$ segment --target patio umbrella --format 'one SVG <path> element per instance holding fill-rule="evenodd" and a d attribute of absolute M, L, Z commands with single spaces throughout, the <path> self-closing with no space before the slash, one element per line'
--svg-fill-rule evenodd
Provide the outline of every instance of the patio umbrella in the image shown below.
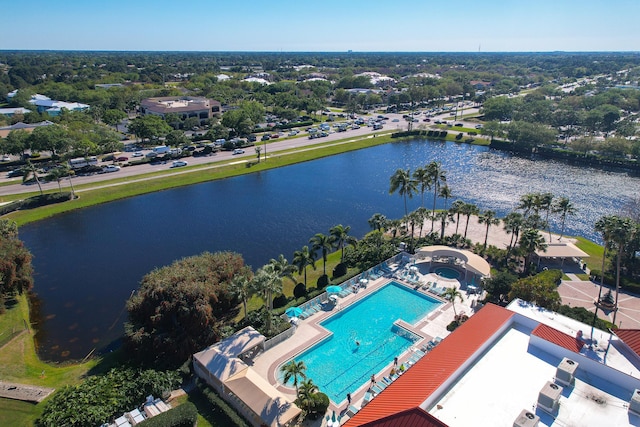
<path fill-rule="evenodd" d="M 301 309 L 297 307 L 289 307 L 285 312 L 286 315 L 290 318 L 295 317 L 299 317 L 301 316 L 303 312 L 302 309 Z"/>
<path fill-rule="evenodd" d="M 342 288 L 339 286 L 333 285 L 326 287 L 326 291 L 329 293 L 338 293 L 342 291 Z"/>
<path fill-rule="evenodd" d="M 336 418 L 336 414 L 334 409 L 331 420 L 331 425 L 334 426 L 339 426 L 339 424 Z"/>

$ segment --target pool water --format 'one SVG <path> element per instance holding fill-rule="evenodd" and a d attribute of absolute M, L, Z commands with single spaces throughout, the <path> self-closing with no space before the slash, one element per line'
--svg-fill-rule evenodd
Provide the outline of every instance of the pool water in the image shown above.
<path fill-rule="evenodd" d="M 330 336 L 294 358 L 297 361 L 303 361 L 307 367 L 306 375 L 322 392 L 326 393 L 333 402 L 338 403 L 346 399 L 346 394 L 354 392 L 365 383 L 369 381 L 372 374 L 376 374 L 414 343 L 416 337 L 393 324 L 396 320 L 401 319 L 410 324 L 414 324 L 440 305 L 440 302 L 394 282 L 389 284 L 332 316 L 320 324 L 331 332 Z"/>
<path fill-rule="evenodd" d="M 451 279 L 458 279 L 460 275 L 460 274 L 457 270 L 447 267 L 438 267 L 440 268 L 436 268 L 434 272 L 439 276 L 444 278 Z"/>

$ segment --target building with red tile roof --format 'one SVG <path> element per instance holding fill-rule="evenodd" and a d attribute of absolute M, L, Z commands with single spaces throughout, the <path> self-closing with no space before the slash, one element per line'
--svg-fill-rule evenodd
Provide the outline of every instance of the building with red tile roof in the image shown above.
<path fill-rule="evenodd" d="M 418 361 L 343 424 L 347 427 L 364 426 L 399 426 L 403 427 L 524 425 L 539 426 L 547 425 L 616 426 L 640 425 L 640 414 L 628 410 L 636 394 L 640 397 L 640 363 L 626 357 L 622 342 L 606 332 L 596 330 L 593 337 L 583 336 L 582 331 L 591 331 L 589 326 L 516 299 L 507 309 L 489 303 Z M 549 409 L 543 396 L 550 387 L 558 391 Z M 568 363 L 575 368 L 566 384 L 563 369 Z M 634 331 L 633 338 L 640 338 L 640 332 Z"/>

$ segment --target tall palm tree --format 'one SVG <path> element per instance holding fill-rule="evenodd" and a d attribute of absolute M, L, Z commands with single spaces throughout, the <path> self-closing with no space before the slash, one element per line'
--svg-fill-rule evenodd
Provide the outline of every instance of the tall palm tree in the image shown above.
<path fill-rule="evenodd" d="M 418 238 L 422 238 L 422 233 L 424 226 L 424 222 L 428 219 L 430 214 L 428 210 L 427 209 L 423 207 L 419 207 L 415 212 L 416 215 L 419 220 L 420 227 L 419 228 L 419 233 Z"/>
<path fill-rule="evenodd" d="M 386 223 L 387 219 L 386 216 L 380 213 L 374 213 L 370 219 L 369 218 L 368 223 L 372 230 L 374 230 L 381 231 L 384 227 Z"/>
<path fill-rule="evenodd" d="M 277 259 L 270 259 L 269 264 L 273 265 L 275 270 L 278 274 L 281 279 L 287 278 L 291 280 L 295 285 L 295 280 L 293 274 L 296 270 L 296 266 L 290 264 L 283 254 L 280 254 Z"/>
<path fill-rule="evenodd" d="M 62 170 L 64 174 L 68 179 L 71 192 L 71 198 L 74 199 L 75 197 L 75 193 L 72 182 L 71 178 L 75 175 L 75 173 L 71 167 L 67 164 L 66 163 L 59 166 L 57 167 Z"/>
<path fill-rule="evenodd" d="M 304 408 L 308 413 L 315 402 L 314 395 L 318 391 L 318 387 L 314 384 L 311 379 L 305 379 L 300 385 L 298 391 L 298 400 L 303 408 Z"/>
<path fill-rule="evenodd" d="M 231 293 L 241 299 L 243 304 L 244 314 L 245 319 L 247 315 L 247 302 L 252 292 L 252 283 L 250 278 L 244 275 L 238 274 L 231 279 L 230 285 L 230 289 Z"/>
<path fill-rule="evenodd" d="M 487 246 L 488 236 L 489 230 L 492 225 L 497 225 L 500 223 L 500 219 L 496 217 L 496 212 L 491 210 L 486 210 L 479 216 L 478 221 L 481 224 L 486 224 L 486 230 L 484 244 L 484 250 Z"/>
<path fill-rule="evenodd" d="M 601 274 L 598 297 L 596 301 L 594 315 L 592 323 L 592 329 L 595 325 L 599 304 L 602 297 L 602 293 L 605 271 L 605 264 L 607 257 L 607 252 L 611 244 L 612 236 L 611 216 L 603 216 L 596 221 L 594 229 L 601 234 L 604 244 L 603 256 L 602 257 Z"/>
<path fill-rule="evenodd" d="M 424 207 L 424 194 L 426 189 L 431 189 L 431 178 L 426 167 L 418 167 L 413 174 L 413 179 L 415 180 L 416 184 L 419 188 L 421 196 L 421 206 Z"/>
<path fill-rule="evenodd" d="M 617 250 L 616 263 L 616 286 L 615 309 L 612 322 L 615 326 L 618 308 L 618 301 L 620 286 L 621 261 L 625 246 L 631 238 L 631 232 L 633 228 L 633 222 L 628 218 L 622 217 L 615 215 L 610 219 L 611 233 L 611 241 L 614 243 Z"/>
<path fill-rule="evenodd" d="M 444 198 L 445 202 L 444 208 L 445 212 L 448 208 L 447 203 L 448 205 L 448 199 L 452 197 L 452 192 L 449 186 L 445 184 L 440 189 L 439 193 L 439 197 Z"/>
<path fill-rule="evenodd" d="M 458 234 L 459 223 L 460 221 L 460 217 L 463 212 L 463 208 L 465 203 L 461 200 L 457 199 L 459 200 L 454 201 L 451 206 L 449 210 L 451 214 L 456 215 L 456 227 L 455 234 Z"/>
<path fill-rule="evenodd" d="M 56 167 L 52 169 L 51 169 L 47 175 L 47 179 L 51 181 L 54 180 L 57 182 L 59 189 L 60 194 L 61 192 L 61 186 L 60 182 L 66 175 L 63 170 L 57 167 Z"/>
<path fill-rule="evenodd" d="M 411 178 L 411 174 L 409 169 L 399 169 L 390 177 L 390 185 L 389 194 L 393 194 L 397 191 L 404 199 L 405 216 L 408 215 L 407 201 L 407 197 L 412 198 L 417 189 L 417 185 L 415 180 Z"/>
<path fill-rule="evenodd" d="M 446 211 L 438 211 L 435 216 L 435 220 L 436 219 L 440 221 L 441 228 L 440 233 L 440 239 L 442 243 L 444 240 L 446 225 L 447 227 L 448 221 L 446 220 L 453 220 L 453 216 L 449 212 L 445 210 Z"/>
<path fill-rule="evenodd" d="M 503 229 L 512 236 L 506 253 L 510 253 L 513 247 L 514 243 L 518 241 L 520 231 L 524 223 L 524 219 L 523 214 L 513 211 L 506 215 L 503 219 Z"/>
<path fill-rule="evenodd" d="M 326 275 L 326 265 L 328 253 L 333 249 L 333 245 L 330 236 L 325 235 L 321 233 L 317 233 L 312 237 L 310 238 L 309 242 L 312 246 L 312 251 L 316 252 L 319 251 L 321 252 L 323 261 L 323 274 Z"/>
<path fill-rule="evenodd" d="M 349 232 L 351 228 L 350 226 L 343 226 L 342 224 L 338 224 L 329 230 L 330 234 L 330 239 L 333 244 L 336 248 L 341 250 L 341 262 L 345 261 L 344 260 L 344 250 L 345 246 L 352 245 L 356 244 L 357 240 L 354 236 L 350 236 Z"/>
<path fill-rule="evenodd" d="M 537 250 L 541 250 L 546 251 L 547 245 L 545 240 L 543 236 L 536 229 L 528 228 L 523 231 L 520 237 L 519 246 L 525 255 L 526 264 L 526 268 L 528 269 L 533 255 Z"/>
<path fill-rule="evenodd" d="M 478 215 L 479 211 L 479 209 L 475 204 L 469 203 L 465 203 L 463 211 L 463 214 L 467 216 L 465 227 L 464 236 L 464 240 L 466 240 L 467 236 L 468 227 L 469 221 L 471 216 L 476 215 Z"/>
<path fill-rule="evenodd" d="M 38 186 L 41 195 L 43 195 L 43 190 L 38 176 L 38 172 L 36 167 L 31 163 L 28 159 L 26 165 L 23 167 L 24 173 L 22 181 L 24 183 L 28 181 L 33 178 Z"/>
<path fill-rule="evenodd" d="M 437 196 L 440 190 L 441 185 L 446 183 L 446 171 L 442 167 L 441 163 L 436 161 L 432 161 L 427 167 L 428 174 L 430 177 L 434 194 L 432 208 L 432 215 L 435 214 L 435 208 L 436 204 Z M 431 228 L 433 232 L 433 227 L 435 218 L 432 218 L 432 226 Z"/>
<path fill-rule="evenodd" d="M 273 296 L 276 294 L 282 293 L 283 287 L 282 279 L 280 277 L 273 264 L 267 264 L 257 271 L 252 281 L 252 288 L 262 296 L 265 301 L 265 306 L 267 307 L 266 322 L 267 331 L 271 331 L 271 312 L 273 309 Z"/>
<path fill-rule="evenodd" d="M 552 240 L 551 236 L 549 218 L 553 206 L 554 194 L 547 192 L 543 193 L 539 196 L 540 209 L 545 212 L 545 221 L 547 228 L 550 242 Z"/>
<path fill-rule="evenodd" d="M 315 257 L 313 252 L 309 250 L 309 246 L 305 246 L 299 251 L 295 251 L 292 263 L 296 266 L 298 270 L 298 274 L 302 274 L 304 271 L 304 281 L 305 289 L 307 286 L 307 266 L 311 266 L 314 270 L 316 269 L 315 262 Z"/>
<path fill-rule="evenodd" d="M 519 204 L 515 208 L 523 211 L 523 217 L 527 218 L 536 205 L 536 197 L 535 193 L 528 193 L 520 196 Z"/>
<path fill-rule="evenodd" d="M 554 204 L 552 209 L 553 213 L 557 213 L 560 214 L 561 224 L 561 234 L 558 240 L 562 238 L 564 234 L 565 226 L 566 219 L 568 215 L 574 215 L 576 212 L 576 208 L 567 197 L 560 197 Z"/>
<path fill-rule="evenodd" d="M 463 296 L 462 295 L 457 288 L 453 287 L 449 287 L 451 288 L 446 288 L 446 289 L 443 293 L 443 297 L 448 300 L 452 302 L 452 306 L 454 313 L 454 317 L 457 317 L 457 315 L 455 307 L 455 302 L 457 298 L 461 301 L 459 302 L 464 302 Z"/>
<path fill-rule="evenodd" d="M 305 379 L 307 378 L 305 373 L 306 369 L 306 364 L 302 361 L 296 362 L 295 360 L 291 360 L 290 362 L 281 366 L 280 370 L 283 374 L 283 381 L 285 384 L 289 382 L 290 379 L 293 379 L 293 384 L 296 389 L 296 396 L 298 393 L 298 382 L 299 378 Z"/>

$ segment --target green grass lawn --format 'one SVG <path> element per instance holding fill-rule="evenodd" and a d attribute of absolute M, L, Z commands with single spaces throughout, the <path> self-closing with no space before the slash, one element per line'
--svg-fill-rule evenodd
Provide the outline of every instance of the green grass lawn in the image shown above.
<path fill-rule="evenodd" d="M 604 247 L 583 237 L 577 237 L 576 246 L 580 249 L 589 254 L 589 257 L 584 260 L 590 270 L 601 270 L 604 251 Z"/>

